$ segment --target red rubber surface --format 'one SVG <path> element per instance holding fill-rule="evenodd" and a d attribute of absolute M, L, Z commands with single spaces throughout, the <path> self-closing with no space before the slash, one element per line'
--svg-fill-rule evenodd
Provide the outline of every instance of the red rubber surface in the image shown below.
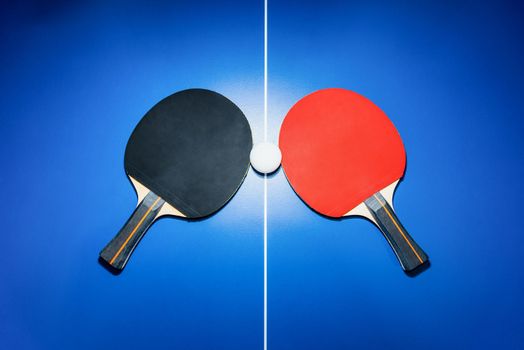
<path fill-rule="evenodd" d="M 333 217 L 341 217 L 369 197 L 402 177 L 405 169 L 406 160 L 405 151 L 400 136 L 392 123 L 383 111 L 368 99 L 354 92 L 343 89 L 325 89 L 313 93 L 303 98 L 292 107 L 286 116 L 281 127 L 279 139 L 279 146 L 283 154 L 282 165 L 288 180 L 297 194 L 313 209 L 322 214 Z"/>

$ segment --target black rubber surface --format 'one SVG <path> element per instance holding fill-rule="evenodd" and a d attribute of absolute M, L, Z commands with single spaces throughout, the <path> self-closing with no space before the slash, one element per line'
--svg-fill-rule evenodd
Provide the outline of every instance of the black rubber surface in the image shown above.
<path fill-rule="evenodd" d="M 146 113 L 133 132 L 127 144 L 125 155 L 125 169 L 127 174 L 133 177 L 189 218 L 196 218 L 210 215 L 222 207 L 234 194 L 242 182 L 249 168 L 249 154 L 252 147 L 252 137 L 249 125 L 242 111 L 232 102 L 220 94 L 205 89 L 191 89 L 178 92 L 162 100 Z"/>

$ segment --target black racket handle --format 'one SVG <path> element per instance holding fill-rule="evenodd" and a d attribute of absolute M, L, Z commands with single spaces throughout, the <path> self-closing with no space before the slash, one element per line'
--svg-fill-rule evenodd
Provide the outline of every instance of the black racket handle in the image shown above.
<path fill-rule="evenodd" d="M 152 192 L 149 192 L 136 208 L 128 220 L 118 233 L 105 247 L 100 253 L 100 258 L 116 270 L 122 270 L 125 266 L 135 248 L 148 229 L 154 221 L 158 213 L 165 202 L 163 199 Z"/>
<path fill-rule="evenodd" d="M 370 211 L 378 226 L 387 240 L 397 257 L 404 271 L 411 272 L 417 269 L 428 262 L 428 257 L 425 253 L 407 232 L 400 222 L 393 209 L 378 191 L 364 202 L 367 207 Z"/>

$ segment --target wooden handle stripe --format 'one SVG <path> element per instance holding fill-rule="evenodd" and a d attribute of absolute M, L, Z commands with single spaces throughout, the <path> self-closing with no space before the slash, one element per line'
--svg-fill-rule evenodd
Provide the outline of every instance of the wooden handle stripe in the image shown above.
<path fill-rule="evenodd" d="M 385 211 L 393 223 L 401 234 L 403 238 L 409 246 L 421 264 L 424 263 L 423 259 L 422 259 L 413 246 L 410 241 L 406 236 L 406 234 L 399 224 L 395 218 L 395 217 L 389 210 L 387 205 L 375 194 L 373 195 Z"/>
<path fill-rule="evenodd" d="M 136 247 L 158 215 L 165 202 L 161 197 L 150 191 L 141 201 L 135 209 L 128 220 L 113 239 L 104 247 L 100 253 L 100 259 L 116 270 L 122 270 L 125 266 L 131 255 Z"/>
<path fill-rule="evenodd" d="M 129 241 L 134 235 L 142 224 L 145 219 L 153 209 L 158 202 L 159 202 L 161 198 L 159 196 L 147 210 L 136 225 L 127 238 L 122 244 L 110 261 L 110 264 L 113 264 L 116 259 L 122 251 Z"/>

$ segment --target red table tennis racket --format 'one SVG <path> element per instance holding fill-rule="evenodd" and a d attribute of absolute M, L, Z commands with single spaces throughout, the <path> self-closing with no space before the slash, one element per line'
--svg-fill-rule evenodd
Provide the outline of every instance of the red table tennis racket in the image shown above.
<path fill-rule="evenodd" d="M 355 215 L 364 216 L 378 226 L 394 251 L 403 269 L 408 272 L 413 271 L 428 261 L 428 257 L 407 232 L 398 219 L 393 209 L 393 193 L 405 170 L 406 158 L 404 147 L 400 136 L 392 123 L 383 111 L 368 99 L 352 91 L 335 88 L 315 92 L 298 101 L 290 110 L 283 121 L 279 137 L 279 145 L 283 155 L 282 164 L 286 177 L 297 194 L 311 208 L 324 215 L 337 218 Z"/>
<path fill-rule="evenodd" d="M 232 102 L 225 97 L 215 92 L 202 89 L 189 89 L 174 94 L 165 98 L 148 111 L 133 131 L 126 147 L 124 165 L 126 172 L 136 190 L 138 197 L 138 205 L 129 219 L 112 241 L 100 253 L 100 258 L 116 270 L 123 270 L 131 254 L 152 223 L 161 216 L 169 215 L 192 219 L 208 216 L 217 211 L 233 196 L 243 181 L 249 168 L 249 154 L 252 147 L 252 136 L 248 122 L 241 110 Z"/>

